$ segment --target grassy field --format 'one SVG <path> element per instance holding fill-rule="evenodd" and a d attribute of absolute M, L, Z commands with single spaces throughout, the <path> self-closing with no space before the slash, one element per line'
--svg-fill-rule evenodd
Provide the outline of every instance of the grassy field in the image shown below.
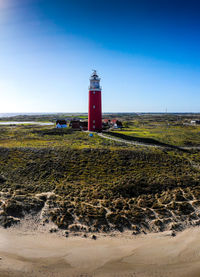
<path fill-rule="evenodd" d="M 71 147 L 40 147 L 0 147 L 0 185 L 1 197 L 5 195 L 2 202 L 3 212 L 0 217 L 0 225 L 9 226 L 11 220 L 22 217 L 24 213 L 31 212 L 34 208 L 37 212 L 45 204 L 40 201 L 46 201 L 50 207 L 48 216 L 59 228 L 68 229 L 74 222 L 74 217 L 80 223 L 94 231 L 102 231 L 131 229 L 137 232 L 162 231 L 171 228 L 181 229 L 187 222 L 188 226 L 196 224 L 189 218 L 198 218 L 192 206 L 187 201 L 195 195 L 197 204 L 200 196 L 200 171 L 197 167 L 200 163 L 200 156 L 198 152 L 191 153 L 153 148 L 134 147 L 130 148 L 104 147 L 87 148 Z M 37 193 L 53 192 L 55 194 L 47 201 L 44 197 L 38 200 Z M 152 209 L 160 216 L 156 219 Z M 176 216 L 172 217 L 171 210 Z"/>
<path fill-rule="evenodd" d="M 200 216 L 199 212 L 200 204 L 200 154 L 198 149 L 190 149 L 186 150 L 167 146 L 199 145 L 199 127 L 186 125 L 172 120 L 170 126 L 167 119 L 159 116 L 159 120 L 148 118 L 137 119 L 132 118 L 127 122 L 126 115 L 125 128 L 121 130 L 113 130 L 109 132 L 115 135 L 124 136 L 129 139 L 143 139 L 147 141 L 152 140 L 164 144 L 162 148 L 130 145 L 116 142 L 102 138 L 95 134 L 90 138 L 88 132 L 75 131 L 69 128 L 65 129 L 56 129 L 52 126 L 0 126 L 0 192 L 3 199 L 0 204 L 3 211 L 0 217 L 0 225 L 9 226 L 10 222 L 22 217 L 24 211 L 38 210 L 47 202 L 49 206 L 49 219 L 53 220 L 59 228 L 67 229 L 76 220 L 95 231 L 121 230 L 128 228 L 138 232 L 161 231 L 171 229 L 181 230 L 187 226 L 196 226 L 199 222 Z M 53 192 L 53 196 L 48 199 L 44 197 L 38 198 L 37 193 Z"/>
<path fill-rule="evenodd" d="M 130 121 L 125 124 L 126 127 L 121 130 L 114 130 L 111 132 L 122 134 L 133 138 L 152 139 L 159 142 L 168 144 L 176 146 L 200 146 L 200 126 L 195 126 L 187 125 L 182 123 L 182 124 L 175 122 L 170 122 L 170 123 L 166 120 L 162 122 L 157 122 L 155 121 L 151 122 L 134 120 L 136 121 Z"/>
<path fill-rule="evenodd" d="M 0 147 L 35 147 L 33 148 L 41 147 L 50 148 L 57 147 L 66 147 L 78 149 L 87 148 L 91 148 L 126 147 L 119 143 L 108 140 L 102 139 L 96 134 L 93 135 L 93 137 L 89 137 L 89 133 L 85 132 L 75 131 L 70 128 L 64 129 L 57 129 L 52 126 L 41 126 L 19 125 L 14 126 L 0 126 Z"/>

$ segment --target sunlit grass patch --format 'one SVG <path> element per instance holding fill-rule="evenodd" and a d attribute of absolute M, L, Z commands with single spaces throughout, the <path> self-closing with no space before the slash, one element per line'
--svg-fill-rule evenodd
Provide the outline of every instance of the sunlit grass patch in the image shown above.
<path fill-rule="evenodd" d="M 150 127 L 147 123 L 142 126 L 135 125 L 133 124 L 128 127 L 130 128 L 125 128 L 121 130 L 113 130 L 114 133 L 124 134 L 125 135 L 135 137 L 147 138 L 151 138 L 157 140 L 162 143 L 173 144 L 171 145 L 178 146 L 193 146 L 200 145 L 200 127 L 198 126 L 193 126 L 183 125 L 179 126 L 169 125 L 165 123 L 152 125 L 152 122 Z"/>

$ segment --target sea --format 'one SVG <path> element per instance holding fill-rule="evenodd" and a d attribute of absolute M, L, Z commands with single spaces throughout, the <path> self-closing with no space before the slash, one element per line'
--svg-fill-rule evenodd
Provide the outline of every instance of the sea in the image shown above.
<path fill-rule="evenodd" d="M 7 121 L 3 122 L 4 121 L 0 122 L 0 125 L 20 125 L 24 124 L 35 125 L 54 125 L 54 123 L 50 122 L 42 122 L 26 121 Z M 44 115 L 48 113 L 0 113 L 0 118 L 5 118 L 6 121 L 6 118 L 22 115 Z"/>
<path fill-rule="evenodd" d="M 10 117 L 22 115 L 41 115 L 50 114 L 54 114 L 52 113 L 0 113 L 0 118 L 6 117 L 4 118 L 9 117 Z"/>

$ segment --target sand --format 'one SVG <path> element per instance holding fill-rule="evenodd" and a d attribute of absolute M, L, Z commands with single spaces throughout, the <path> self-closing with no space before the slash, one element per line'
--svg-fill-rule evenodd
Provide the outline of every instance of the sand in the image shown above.
<path fill-rule="evenodd" d="M 54 234 L 46 234 L 30 232 L 26 232 L 15 229 L 0 229 L 0 277 L 15 276 L 20 277 L 47 276 L 58 277 L 62 276 L 83 277 L 90 276 L 105 277 L 109 276 L 116 277 L 130 277 L 135 276 L 144 277 L 149 276 L 154 277 L 163 276 L 200 277 L 200 228 L 193 228 L 180 233 L 176 237 L 172 237 L 164 233 L 144 235 L 135 237 L 134 236 L 122 235 L 115 237 L 99 237 L 96 241 L 89 238 L 75 237 L 64 238 Z"/>

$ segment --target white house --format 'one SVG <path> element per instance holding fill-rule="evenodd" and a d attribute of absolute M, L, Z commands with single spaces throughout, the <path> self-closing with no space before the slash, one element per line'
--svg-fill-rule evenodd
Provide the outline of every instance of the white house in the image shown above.
<path fill-rule="evenodd" d="M 56 123 L 56 128 L 67 128 L 67 121 L 65 120 L 57 120 Z"/>

